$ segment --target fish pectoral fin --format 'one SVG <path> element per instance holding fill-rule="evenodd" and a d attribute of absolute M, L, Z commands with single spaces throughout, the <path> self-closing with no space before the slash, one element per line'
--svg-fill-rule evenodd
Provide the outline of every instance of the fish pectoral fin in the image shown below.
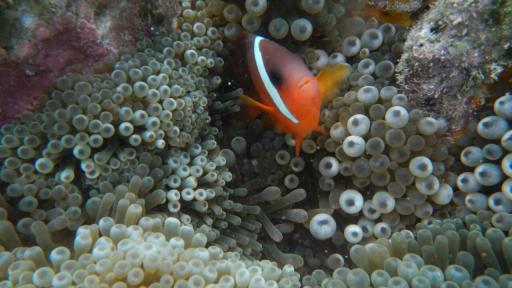
<path fill-rule="evenodd" d="M 325 129 L 323 127 L 319 126 L 318 126 L 312 131 L 317 132 L 323 134 L 325 133 Z"/>
<path fill-rule="evenodd" d="M 347 64 L 343 63 L 344 64 L 332 64 L 328 65 L 319 72 L 316 77 L 319 85 L 321 98 L 322 102 L 324 103 L 330 100 L 339 84 L 349 76 L 351 72 L 351 66 Z"/>
<path fill-rule="evenodd" d="M 272 112 L 273 110 L 273 108 L 255 100 L 252 98 L 246 95 L 242 95 L 241 98 L 244 103 L 250 106 L 258 108 L 266 112 Z"/>

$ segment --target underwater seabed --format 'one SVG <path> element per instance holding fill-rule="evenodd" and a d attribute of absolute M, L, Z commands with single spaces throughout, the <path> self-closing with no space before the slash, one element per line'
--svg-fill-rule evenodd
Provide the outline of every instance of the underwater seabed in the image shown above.
<path fill-rule="evenodd" d="M 18 1 L 0 1 L 0 23 L 8 23 L 10 28 L 0 28 L 0 246 L 0 287 L 412 287 L 511 287 L 512 281 L 512 90 L 510 49 L 512 1 L 465 1 L 259 0 L 229 1 L 215 0 L 145 1 L 141 4 L 129 0 L 113 5 L 101 1 L 49 2 L 44 5 Z M 299 155 L 295 154 L 296 137 L 277 128 L 267 114 L 248 121 L 240 97 L 255 90 L 237 79 L 238 67 L 230 66 L 242 31 L 266 37 L 301 57 L 313 75 L 337 65 L 350 65 L 351 73 L 321 106 L 319 125 L 324 132 L 313 132 L 302 141 Z"/>

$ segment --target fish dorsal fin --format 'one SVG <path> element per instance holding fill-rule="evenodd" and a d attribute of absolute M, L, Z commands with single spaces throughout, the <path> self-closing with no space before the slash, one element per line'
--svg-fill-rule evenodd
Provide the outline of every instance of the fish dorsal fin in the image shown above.
<path fill-rule="evenodd" d="M 351 71 L 351 66 L 343 63 L 344 64 L 330 64 L 325 67 L 317 74 L 316 78 L 320 89 L 320 93 L 323 104 L 324 103 L 330 100 L 339 84 L 350 75 Z"/>

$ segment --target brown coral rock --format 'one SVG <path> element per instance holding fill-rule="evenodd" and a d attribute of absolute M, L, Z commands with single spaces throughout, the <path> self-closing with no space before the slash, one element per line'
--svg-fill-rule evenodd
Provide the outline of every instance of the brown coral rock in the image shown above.
<path fill-rule="evenodd" d="M 473 97 L 480 93 L 482 82 L 492 79 L 497 67 L 511 61 L 507 53 L 510 48 L 510 40 L 511 30 L 506 18 L 510 17 L 511 1 L 440 0 L 410 32 L 404 47 L 404 52 L 397 68 L 398 73 L 397 77 L 399 82 L 414 104 L 439 115 L 448 117 L 451 121 L 453 130 L 460 128 L 472 110 L 471 102 Z"/>

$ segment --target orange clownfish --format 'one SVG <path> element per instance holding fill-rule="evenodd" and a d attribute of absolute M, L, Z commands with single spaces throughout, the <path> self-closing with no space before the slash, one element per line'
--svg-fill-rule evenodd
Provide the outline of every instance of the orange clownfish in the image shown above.
<path fill-rule="evenodd" d="M 410 27 L 415 23 L 411 16 L 411 13 L 407 12 L 397 11 L 390 11 L 384 10 L 378 7 L 368 5 L 363 11 L 359 14 L 365 18 L 369 18 L 373 17 L 377 19 L 381 23 L 389 23 L 400 26 L 406 27 Z"/>
<path fill-rule="evenodd" d="M 245 95 L 241 97 L 249 108 L 254 108 L 253 115 L 264 113 L 268 114 L 277 128 L 294 136 L 296 154 L 299 154 L 301 145 L 304 138 L 313 131 L 323 131 L 319 126 L 320 110 L 322 102 L 328 100 L 342 80 L 348 77 L 351 71 L 350 65 L 344 64 L 330 64 L 315 76 L 311 73 L 301 58 L 275 42 L 256 35 L 242 33 L 241 45 L 246 58 L 248 72 L 252 84 L 251 97 Z"/>
<path fill-rule="evenodd" d="M 379 2 L 380 5 L 372 4 L 367 4 L 364 9 L 352 14 L 368 18 L 374 17 L 381 23 L 389 23 L 400 26 L 407 27 L 414 25 L 418 18 L 427 11 L 434 5 L 435 0 L 424 0 L 420 1 L 416 0 L 412 1 L 408 0 L 388 0 L 390 1 Z"/>

